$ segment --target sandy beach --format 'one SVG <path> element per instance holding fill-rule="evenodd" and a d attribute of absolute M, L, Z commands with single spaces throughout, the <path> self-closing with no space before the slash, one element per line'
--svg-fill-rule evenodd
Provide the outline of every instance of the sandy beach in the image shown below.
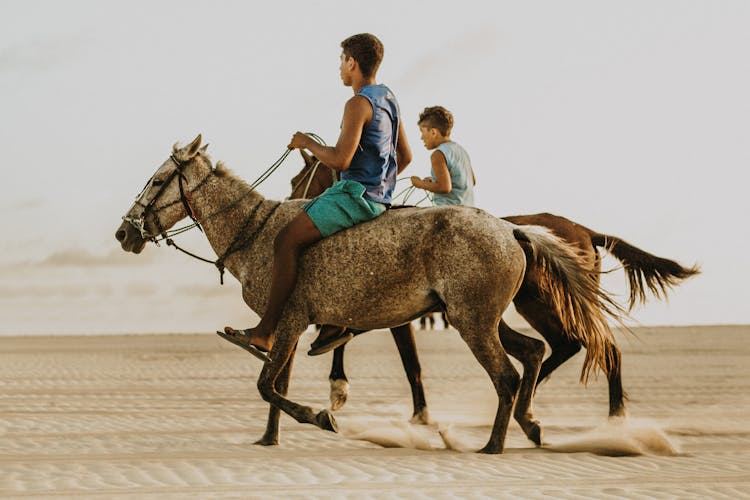
<path fill-rule="evenodd" d="M 630 396 L 626 421 L 607 422 L 607 388 L 603 377 L 585 387 L 578 383 L 582 352 L 561 368 L 539 389 L 534 410 L 544 427 L 546 446 L 535 449 L 514 421 L 510 423 L 504 455 L 487 456 L 470 452 L 486 443 L 497 402 L 489 381 L 454 329 L 418 332 L 417 338 L 433 426 L 413 426 L 407 422 L 412 410 L 409 388 L 390 334 L 380 330 L 357 338 L 348 346 L 347 369 L 351 384 L 349 402 L 336 413 L 340 434 L 329 433 L 282 416 L 280 446 L 253 446 L 264 430 L 267 408 L 254 386 L 261 364 L 242 350 L 210 334 L 0 337 L 0 497 L 42 497 L 307 498 L 535 498 L 545 496 L 572 498 L 739 498 L 750 492 L 750 326 L 635 328 L 634 335 L 617 333 L 623 352 L 623 383 Z M 290 398 L 320 409 L 328 406 L 330 354 L 314 358 L 304 355 L 313 335 L 307 332 L 302 338 L 291 381 Z M 437 429 L 445 431 L 454 450 L 448 450 Z M 385 448 L 371 441 L 388 442 L 399 447 Z"/>

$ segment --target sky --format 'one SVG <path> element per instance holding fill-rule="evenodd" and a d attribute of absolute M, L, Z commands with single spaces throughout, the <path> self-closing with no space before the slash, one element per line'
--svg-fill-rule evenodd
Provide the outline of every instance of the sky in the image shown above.
<path fill-rule="evenodd" d="M 31 334 L 142 332 L 209 332 L 224 325 L 251 326 L 257 317 L 244 306 L 236 280 L 219 287 L 216 269 L 166 248 L 149 247 L 140 255 L 124 254 L 113 235 L 140 188 L 167 156 L 174 142 L 187 143 L 201 132 L 214 160 L 222 160 L 241 177 L 253 180 L 281 155 L 295 130 L 312 131 L 334 144 L 349 89 L 342 85 L 338 73 L 341 40 L 357 32 L 373 32 L 383 41 L 386 54 L 377 78 L 396 93 L 415 158 L 405 173 L 429 175 L 429 154 L 420 143 L 416 120 L 423 107 L 440 104 L 454 113 L 453 138 L 470 152 L 478 183 L 475 194 L 477 206 L 497 216 L 551 212 L 686 265 L 699 264 L 703 273 L 676 288 L 666 303 L 653 300 L 633 312 L 633 325 L 737 324 L 750 322 L 746 280 L 749 276 L 748 173 L 750 155 L 750 2 L 736 1 L 341 2 L 337 1 L 221 2 L 0 1 L 0 210 L 0 335 Z M 304 164 L 296 153 L 259 190 L 270 199 L 289 195 L 289 180 Z M 604 276 L 604 287 L 624 298 L 628 290 L 621 270 Z M 207 256 L 212 252 L 199 232 L 182 236 L 183 245 Z M 605 258 L 605 269 L 617 268 L 618 262 Z"/>

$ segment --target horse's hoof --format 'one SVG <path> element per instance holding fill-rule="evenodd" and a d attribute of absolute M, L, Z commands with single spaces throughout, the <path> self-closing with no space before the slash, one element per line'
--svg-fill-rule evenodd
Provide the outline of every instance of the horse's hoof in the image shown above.
<path fill-rule="evenodd" d="M 279 444 L 277 438 L 268 438 L 264 436 L 260 439 L 254 442 L 255 445 L 268 446 L 276 446 Z"/>
<path fill-rule="evenodd" d="M 527 434 L 528 439 L 532 441 L 539 448 L 542 444 L 542 428 L 536 421 L 532 426 Z"/>
<path fill-rule="evenodd" d="M 538 420 L 533 419 L 529 414 L 521 416 L 516 416 L 516 419 L 528 439 L 534 443 L 538 447 L 542 445 L 543 434 L 541 426 Z"/>
<path fill-rule="evenodd" d="M 614 410 L 611 410 L 609 414 L 609 418 L 613 419 L 614 418 L 622 418 L 626 417 L 626 411 L 624 406 L 622 406 Z"/>
<path fill-rule="evenodd" d="M 428 410 L 426 408 L 415 414 L 410 418 L 410 423 L 420 425 L 427 425 L 431 424 L 431 421 Z"/>
<path fill-rule="evenodd" d="M 345 379 L 330 380 L 330 394 L 331 410 L 335 411 L 341 408 L 347 402 L 349 385 Z"/>
<path fill-rule="evenodd" d="M 498 454 L 502 453 L 502 448 L 495 446 L 490 446 L 489 444 L 477 451 L 477 453 L 488 454 Z"/>
<path fill-rule="evenodd" d="M 336 422 L 332 414 L 327 410 L 323 410 L 316 415 L 316 425 L 322 429 L 330 431 L 336 433 L 338 432 L 338 427 Z"/>

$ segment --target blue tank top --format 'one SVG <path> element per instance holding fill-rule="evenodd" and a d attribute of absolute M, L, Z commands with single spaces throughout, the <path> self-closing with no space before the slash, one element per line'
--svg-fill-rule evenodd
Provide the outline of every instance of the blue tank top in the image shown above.
<path fill-rule="evenodd" d="M 385 204 L 390 204 L 396 182 L 397 174 L 396 150 L 399 122 L 399 106 L 393 93 L 384 84 L 364 86 L 358 94 L 368 99 L 373 109 L 373 118 L 363 131 L 359 144 L 348 169 L 341 173 L 341 180 L 352 180 L 360 183 L 365 186 L 365 197 L 372 201 Z"/>
<path fill-rule="evenodd" d="M 473 179 L 471 163 L 469 156 L 465 149 L 458 144 L 452 141 L 448 141 L 439 145 L 436 149 L 444 155 L 447 165 L 451 180 L 452 188 L 450 192 L 445 194 L 435 193 L 433 199 L 433 205 L 450 205 L 457 204 L 469 206 L 474 206 L 473 187 Z M 433 180 L 435 179 L 434 172 L 431 172 Z"/>

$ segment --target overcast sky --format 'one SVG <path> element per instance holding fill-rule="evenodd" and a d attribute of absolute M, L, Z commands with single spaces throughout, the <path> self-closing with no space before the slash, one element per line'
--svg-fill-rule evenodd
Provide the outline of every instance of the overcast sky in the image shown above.
<path fill-rule="evenodd" d="M 373 32 L 383 41 L 386 49 L 378 80 L 392 87 L 400 102 L 404 124 L 415 154 L 408 173 L 423 176 L 429 174 L 428 152 L 422 147 L 415 122 L 424 106 L 441 104 L 455 113 L 454 139 L 470 151 L 477 177 L 476 204 L 497 216 L 548 211 L 625 240 L 655 254 L 702 266 L 703 274 L 676 289 L 667 304 L 652 301 L 633 315 L 642 325 L 750 323 L 747 249 L 750 245 L 748 183 L 750 157 L 750 1 L 402 2 L 150 2 L 0 1 L 0 149 L 2 153 L 0 268 L 0 333 L 210 331 L 225 324 L 252 323 L 235 281 L 219 288 L 216 270 L 166 248 L 149 248 L 139 256 L 123 254 L 113 235 L 132 199 L 177 141 L 188 142 L 201 132 L 211 155 L 251 181 L 280 155 L 294 130 L 312 131 L 335 143 L 344 103 L 352 91 L 342 86 L 338 74 L 339 41 L 356 32 Z M 283 198 L 303 161 L 295 154 L 260 190 L 270 198 Z M 184 236 L 185 245 L 210 255 L 200 233 Z M 626 293 L 621 271 L 604 278 L 612 292 Z"/>

